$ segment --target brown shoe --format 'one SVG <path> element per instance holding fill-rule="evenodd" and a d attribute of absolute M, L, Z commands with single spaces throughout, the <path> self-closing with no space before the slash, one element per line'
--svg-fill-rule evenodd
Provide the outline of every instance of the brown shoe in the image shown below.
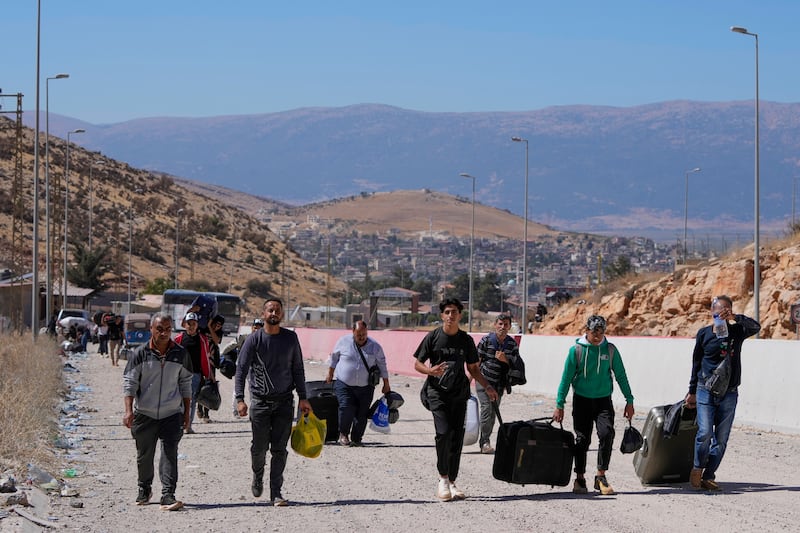
<path fill-rule="evenodd" d="M 595 490 L 599 490 L 602 495 L 612 495 L 616 494 L 613 488 L 612 488 L 607 480 L 605 475 L 601 476 L 595 476 L 594 486 Z"/>
<path fill-rule="evenodd" d="M 700 484 L 703 489 L 711 491 L 720 491 L 721 489 L 720 485 L 714 480 L 710 479 L 703 479 Z"/>
<path fill-rule="evenodd" d="M 690 473 L 690 478 L 689 480 L 692 487 L 696 489 L 700 489 L 701 487 L 703 468 L 693 468 Z"/>

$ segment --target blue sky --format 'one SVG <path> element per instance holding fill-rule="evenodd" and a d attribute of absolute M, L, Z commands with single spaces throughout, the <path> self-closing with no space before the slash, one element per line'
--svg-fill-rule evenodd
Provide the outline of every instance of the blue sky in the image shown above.
<path fill-rule="evenodd" d="M 45 78 L 64 71 L 71 79 L 50 82 L 50 111 L 98 124 L 155 116 L 191 117 L 275 112 L 304 107 L 380 103 L 416 110 L 446 112 L 534 110 L 556 105 L 583 104 L 625 106 L 680 99 L 722 101 L 754 98 L 754 39 L 728 30 L 734 24 L 759 34 L 760 95 L 763 100 L 797 102 L 800 94 L 800 39 L 795 25 L 800 18 L 800 2 L 795 0 L 549 1 L 406 0 L 402 2 L 356 1 L 191 0 L 42 0 L 40 109 L 45 109 Z M 4 0 L 0 5 L 0 86 L 5 94 L 23 92 L 25 110 L 35 109 L 36 43 L 36 0 Z M 5 110 L 12 108 L 10 99 L 2 99 Z"/>

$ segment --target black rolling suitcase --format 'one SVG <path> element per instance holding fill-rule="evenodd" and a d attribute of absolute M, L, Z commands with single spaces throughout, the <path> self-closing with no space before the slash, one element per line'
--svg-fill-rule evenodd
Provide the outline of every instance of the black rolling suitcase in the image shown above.
<path fill-rule="evenodd" d="M 498 433 L 492 473 L 494 478 L 511 483 L 520 484 L 541 484 L 555 486 L 565 486 L 569 484 L 574 456 L 574 435 L 570 432 L 553 426 L 551 417 L 524 421 L 503 423 L 497 405 L 493 404 L 500 426 Z"/>
<path fill-rule="evenodd" d="M 633 464 L 636 474 L 644 485 L 652 484 L 687 483 L 693 465 L 694 453 L 694 444 L 697 431 L 696 418 L 696 410 L 684 408 L 680 415 L 677 434 L 670 436 L 665 436 L 664 431 L 665 414 L 667 409 L 674 406 L 668 405 L 652 407 L 642 428 L 643 446 L 634 454 Z"/>
<path fill-rule="evenodd" d="M 333 441 L 337 440 L 339 436 L 338 421 L 338 402 L 333 387 L 333 383 L 327 383 L 324 381 L 310 381 L 306 383 L 307 399 L 311 405 L 313 411 L 317 418 L 326 420 L 327 426 L 326 441 Z M 298 418 L 300 415 L 299 406 L 298 408 Z"/>

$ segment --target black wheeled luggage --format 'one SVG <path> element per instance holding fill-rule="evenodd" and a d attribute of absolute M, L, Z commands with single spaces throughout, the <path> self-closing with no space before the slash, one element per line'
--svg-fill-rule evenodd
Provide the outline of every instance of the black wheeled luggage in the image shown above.
<path fill-rule="evenodd" d="M 317 418 L 326 420 L 327 426 L 326 441 L 333 441 L 337 440 L 339 436 L 338 421 L 338 401 L 333 388 L 333 383 L 327 383 L 324 381 L 312 381 L 306 382 L 307 399 L 311 405 L 313 411 Z M 298 417 L 300 416 L 299 407 L 298 408 Z"/>
<path fill-rule="evenodd" d="M 675 406 L 669 405 L 652 407 L 642 428 L 643 446 L 633 455 L 633 464 L 636 474 L 644 485 L 679 483 L 687 482 L 693 465 L 694 453 L 694 444 L 697 431 L 696 416 L 696 410 L 684 408 L 680 416 L 677 434 L 667 437 L 664 433 L 665 410 Z"/>
<path fill-rule="evenodd" d="M 543 418 L 526 421 L 503 423 L 495 403 L 493 404 L 501 427 L 498 432 L 492 473 L 494 478 L 511 483 L 520 484 L 541 484 L 555 486 L 565 486 L 569 484 L 574 456 L 574 437 L 571 432 L 552 425 L 552 418 Z"/>

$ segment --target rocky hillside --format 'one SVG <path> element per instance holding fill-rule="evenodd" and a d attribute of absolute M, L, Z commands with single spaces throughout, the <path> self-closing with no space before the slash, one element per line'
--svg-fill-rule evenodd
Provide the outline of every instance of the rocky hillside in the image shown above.
<path fill-rule="evenodd" d="M 539 332 L 547 334 L 581 334 L 587 316 L 594 313 L 606 316 L 609 322 L 608 334 L 615 336 L 666 336 L 693 337 L 699 328 L 710 323 L 709 308 L 713 295 L 727 294 L 734 300 L 734 312 L 753 316 L 753 245 L 727 257 L 682 269 L 654 280 L 640 278 L 621 280 L 592 294 L 587 294 L 553 310 Z M 800 281 L 796 274 L 800 269 L 800 237 L 796 236 L 763 249 L 760 256 L 761 283 L 760 288 L 760 308 L 761 338 L 782 339 L 794 339 L 796 334 L 790 311 L 792 305 L 800 302 Z"/>

